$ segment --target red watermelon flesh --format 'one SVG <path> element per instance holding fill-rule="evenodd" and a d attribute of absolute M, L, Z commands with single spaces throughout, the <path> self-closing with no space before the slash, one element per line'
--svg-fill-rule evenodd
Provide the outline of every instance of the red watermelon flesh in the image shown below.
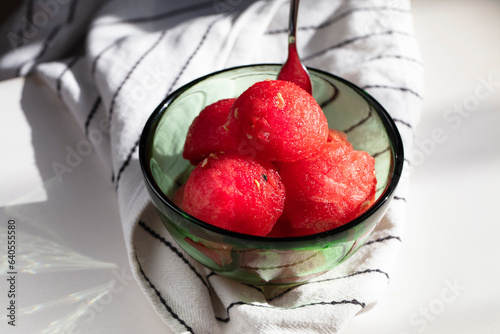
<path fill-rule="evenodd" d="M 216 102 L 205 107 L 193 121 L 188 130 L 184 146 L 183 157 L 188 160 L 195 166 L 211 153 L 233 149 L 235 148 L 235 143 L 234 132 L 229 130 L 226 125 L 227 118 L 235 99 L 224 99 Z"/>
<path fill-rule="evenodd" d="M 256 155 L 263 159 L 271 161 L 284 161 L 288 162 L 303 159 L 318 151 L 327 138 L 328 134 L 328 125 L 327 120 L 319 105 L 312 96 L 303 89 L 290 82 L 278 80 L 268 80 L 255 83 L 238 97 L 232 106 L 232 110 L 228 118 L 228 124 L 233 124 L 239 134 L 239 141 L 244 143 L 253 148 Z"/>
<path fill-rule="evenodd" d="M 285 189 L 277 170 L 271 162 L 259 161 L 240 156 L 232 152 L 227 152 L 220 154 L 212 154 L 201 162 L 192 172 L 185 185 L 182 201 L 183 210 L 203 221 L 228 230 L 247 234 L 264 236 L 269 233 L 284 209 Z"/>
<path fill-rule="evenodd" d="M 301 229 L 309 234 L 325 231 L 347 223 L 365 211 L 374 201 L 376 189 L 376 181 L 374 165 L 374 160 L 367 152 L 353 150 L 350 145 L 347 145 L 335 141 L 324 144 L 320 152 L 308 159 L 289 163 L 283 163 L 281 167 L 280 172 L 286 191 L 285 213 L 292 227 L 296 229 Z"/>

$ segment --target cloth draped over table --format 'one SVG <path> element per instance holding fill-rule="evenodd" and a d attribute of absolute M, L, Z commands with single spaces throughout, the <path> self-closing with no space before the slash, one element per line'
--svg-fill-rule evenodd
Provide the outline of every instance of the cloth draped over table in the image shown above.
<path fill-rule="evenodd" d="M 214 71 L 234 66 L 258 63 L 283 63 L 286 57 L 288 1 L 209 0 L 167 1 L 97 0 L 26 0 L 0 28 L 0 79 L 30 75 L 37 76 L 48 85 L 74 116 L 84 135 L 92 143 L 116 189 L 124 236 L 132 270 L 153 308 L 171 330 L 177 333 L 337 333 L 360 311 L 380 298 L 388 284 L 403 238 L 410 160 L 405 158 L 405 172 L 391 207 L 368 243 L 344 263 L 308 283 L 281 291 L 269 300 L 257 289 L 215 275 L 188 257 L 175 243 L 163 227 L 151 205 L 142 177 L 138 160 L 138 141 L 145 122 L 157 105 L 170 93 L 191 80 Z M 298 30 L 298 51 L 306 65 L 336 74 L 353 82 L 375 97 L 390 113 L 399 129 L 408 153 L 422 102 L 422 64 L 414 34 L 409 0 L 395 1 L 363 0 L 303 0 L 300 7 Z"/>

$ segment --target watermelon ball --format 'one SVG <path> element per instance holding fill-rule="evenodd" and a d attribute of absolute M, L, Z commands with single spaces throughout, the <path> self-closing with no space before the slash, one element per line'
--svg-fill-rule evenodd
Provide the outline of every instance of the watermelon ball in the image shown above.
<path fill-rule="evenodd" d="M 235 124 L 240 137 L 240 147 L 242 142 L 252 148 L 258 157 L 271 161 L 284 161 L 288 162 L 303 159 L 318 151 L 327 138 L 328 134 L 328 124 L 325 116 L 315 99 L 303 89 L 288 81 L 274 80 L 266 80 L 254 84 L 240 95 L 233 104 L 231 112 L 228 117 L 228 124 Z"/>
<path fill-rule="evenodd" d="M 225 125 L 227 118 L 235 99 L 223 99 L 205 107 L 193 121 L 188 130 L 184 146 L 183 157 L 188 160 L 195 166 L 211 153 L 233 149 L 235 146 L 235 139 L 233 133 Z"/>
<path fill-rule="evenodd" d="M 182 202 L 182 206 L 185 211 L 195 217 L 208 223 L 231 231 L 254 235 L 263 236 L 269 233 L 284 209 L 285 189 L 277 170 L 272 163 L 265 161 L 259 161 L 240 156 L 232 152 L 228 152 L 220 154 L 211 154 L 200 163 L 193 171 L 185 184 Z"/>
<path fill-rule="evenodd" d="M 349 145 L 333 141 L 324 144 L 320 151 L 311 158 L 291 163 L 283 163 L 280 170 L 282 180 L 285 185 L 287 197 L 284 211 L 293 229 L 299 230 L 306 234 L 317 233 L 335 228 L 352 220 L 365 211 L 374 202 L 376 189 L 376 180 L 374 164 L 374 158 L 365 152 L 355 150 Z"/>

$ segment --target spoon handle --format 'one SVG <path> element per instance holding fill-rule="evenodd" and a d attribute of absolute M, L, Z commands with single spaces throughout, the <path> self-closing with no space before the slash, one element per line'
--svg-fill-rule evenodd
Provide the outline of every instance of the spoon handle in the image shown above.
<path fill-rule="evenodd" d="M 289 22 L 289 35 L 288 39 L 289 44 L 295 44 L 296 38 L 297 26 L 297 22 L 299 3 L 300 0 L 290 0 Z"/>
<path fill-rule="evenodd" d="M 310 78 L 306 68 L 301 62 L 297 52 L 296 43 L 297 19 L 298 16 L 299 0 L 290 0 L 289 22 L 288 43 L 288 57 L 280 71 L 277 78 L 280 80 L 291 81 L 311 94 L 312 94 L 312 86 Z"/>

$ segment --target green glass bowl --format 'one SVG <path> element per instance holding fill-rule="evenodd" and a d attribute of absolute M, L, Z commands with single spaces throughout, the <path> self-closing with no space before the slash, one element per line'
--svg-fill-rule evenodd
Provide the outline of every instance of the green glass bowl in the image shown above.
<path fill-rule="evenodd" d="M 366 151 L 374 157 L 376 162 L 377 184 L 376 202 L 364 213 L 353 221 L 334 229 L 313 235 L 282 238 L 255 236 L 233 232 L 213 226 L 190 215 L 178 208 L 172 201 L 173 195 L 186 180 L 193 167 L 182 156 L 183 146 L 188 129 L 192 121 L 204 107 L 223 98 L 235 98 L 255 82 L 276 78 L 281 66 L 276 64 L 262 64 L 227 69 L 204 76 L 185 85 L 167 97 L 152 114 L 144 128 L 140 141 L 139 158 L 144 177 L 154 205 L 166 228 L 182 249 L 199 262 L 218 274 L 252 285 L 283 284 L 294 284 L 306 281 L 327 271 L 353 254 L 366 242 L 387 210 L 400 177 L 403 164 L 403 148 L 401 139 L 395 124 L 382 106 L 365 92 L 346 80 L 317 69 L 309 69 L 313 86 L 313 95 L 321 106 L 328 120 L 329 127 L 346 132 L 355 149 Z"/>

